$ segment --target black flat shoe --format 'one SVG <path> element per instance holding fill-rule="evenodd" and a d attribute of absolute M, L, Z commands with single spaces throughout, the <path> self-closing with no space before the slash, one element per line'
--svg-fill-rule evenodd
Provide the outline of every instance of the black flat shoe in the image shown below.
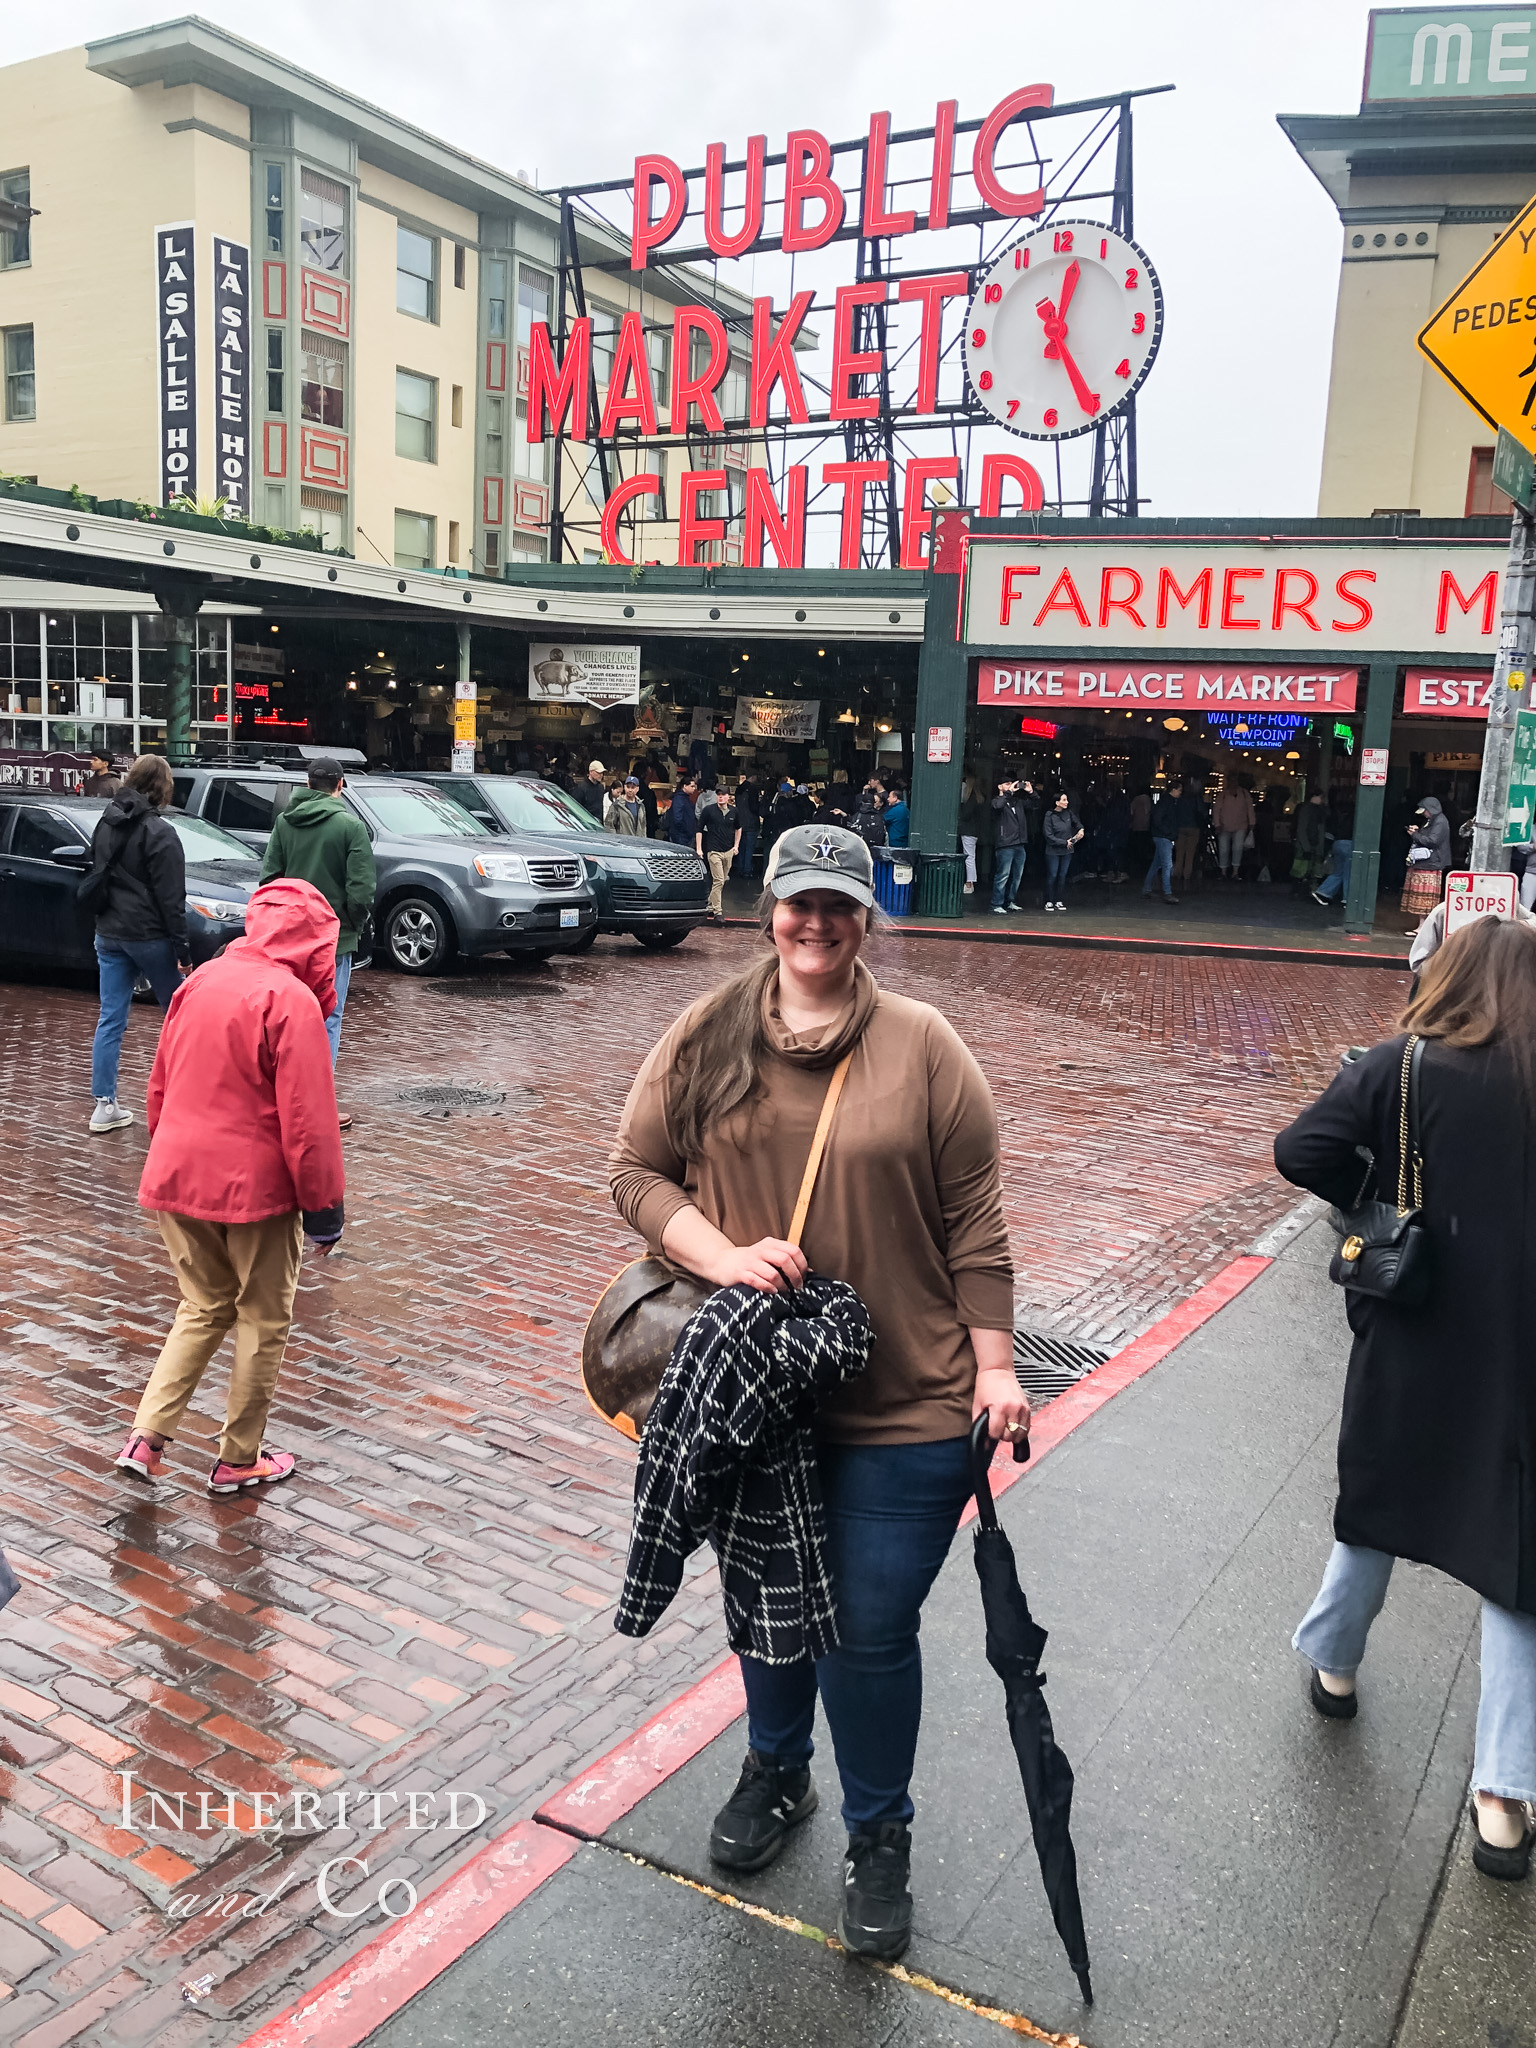
<path fill-rule="evenodd" d="M 1533 1844 L 1536 1840 L 1536 1829 L 1526 1824 L 1520 1843 L 1513 1847 L 1497 1847 L 1484 1840 L 1480 1828 L 1475 1795 L 1471 1804 L 1474 1829 L 1473 1862 L 1478 1871 L 1491 1878 L 1511 1882 L 1524 1882 L 1529 1876 Z"/>
<path fill-rule="evenodd" d="M 1326 1718 L 1343 1720 L 1355 1718 L 1358 1708 L 1358 1695 L 1353 1691 L 1346 1695 L 1332 1694 L 1323 1687 L 1318 1671 L 1312 1668 L 1309 1689 L 1309 1698 L 1315 1710 Z"/>

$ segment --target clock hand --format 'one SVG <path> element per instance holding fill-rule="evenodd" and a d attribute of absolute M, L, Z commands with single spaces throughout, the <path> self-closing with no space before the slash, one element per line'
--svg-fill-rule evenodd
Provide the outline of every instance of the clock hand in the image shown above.
<path fill-rule="evenodd" d="M 1037 313 L 1042 320 L 1046 337 L 1044 353 L 1048 359 L 1060 360 L 1067 372 L 1081 410 L 1090 416 L 1100 409 L 1100 395 L 1091 392 L 1066 345 L 1069 330 L 1057 307 L 1047 298 L 1037 302 Z M 1070 275 L 1079 268 L 1074 261 L 1067 275 L 1070 289 L 1075 287 L 1076 279 Z"/>
<path fill-rule="evenodd" d="M 1089 416 L 1100 410 L 1100 396 L 1090 391 L 1080 370 L 1065 344 L 1064 335 L 1057 345 L 1057 352 L 1070 380 L 1081 410 Z"/>
<path fill-rule="evenodd" d="M 1079 263 L 1075 258 L 1064 274 L 1059 302 L 1056 314 L 1057 319 L 1065 321 L 1072 298 L 1081 275 Z"/>

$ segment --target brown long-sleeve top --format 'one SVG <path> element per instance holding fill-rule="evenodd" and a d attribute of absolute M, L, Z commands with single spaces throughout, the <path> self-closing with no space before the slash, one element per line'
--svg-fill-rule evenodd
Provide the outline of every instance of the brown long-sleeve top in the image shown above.
<path fill-rule="evenodd" d="M 821 1409 L 821 1434 L 840 1442 L 886 1444 L 939 1440 L 967 1433 L 977 1364 L 967 1328 L 1013 1328 L 1012 1270 L 1001 1200 L 999 1137 L 991 1089 L 972 1055 L 947 1021 L 930 1006 L 881 990 L 860 963 L 853 1004 L 827 1030 L 799 1039 L 782 1024 L 770 982 L 764 1016 L 773 1051 L 765 1062 L 762 1094 L 753 1109 L 734 1112 L 711 1137 L 702 1160 L 686 1162 L 672 1144 L 668 1116 L 676 1050 L 694 1012 L 686 1012 L 650 1052 L 629 1092 L 610 1162 L 610 1187 L 620 1212 L 658 1254 L 667 1222 L 690 1203 L 736 1245 L 787 1232 L 832 1067 L 851 1043 L 855 1049 L 809 1210 L 802 1245 L 813 1271 L 850 1282 L 868 1306 L 877 1337 L 867 1370 Z"/>

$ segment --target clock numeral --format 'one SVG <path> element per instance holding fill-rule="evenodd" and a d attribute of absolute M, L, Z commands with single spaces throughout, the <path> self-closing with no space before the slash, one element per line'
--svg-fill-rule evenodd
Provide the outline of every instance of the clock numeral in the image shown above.
<path fill-rule="evenodd" d="M 1100 259 L 1104 261 L 1107 257 L 1107 239 L 1101 238 L 1100 253 Z"/>
<path fill-rule="evenodd" d="M 1125 275 L 1125 289 L 1129 291 L 1137 290 L 1139 282 L 1139 271 L 1135 268 L 1128 268 Z"/>
<path fill-rule="evenodd" d="M 970 339 L 972 347 L 980 347 L 985 345 L 986 337 L 985 329 L 978 326 L 972 330 Z"/>
<path fill-rule="evenodd" d="M 1019 409 L 1020 402 L 1016 399 L 1011 399 L 1006 402 L 1008 410 L 1007 415 L 1009 419 L 1015 418 Z"/>
<path fill-rule="evenodd" d="M 1015 249 L 1014 256 L 1014 266 L 1016 270 L 1026 270 L 1029 266 L 1030 250 L 1026 247 Z"/>
<path fill-rule="evenodd" d="M 1047 427 L 1056 427 L 1059 422 L 1059 415 L 1057 409 L 1053 407 L 1045 410 L 1043 417 L 1043 424 Z"/>
<path fill-rule="evenodd" d="M 1128 358 L 1122 360 L 1116 367 L 1115 374 L 1122 378 L 1128 379 L 1132 373 Z"/>
<path fill-rule="evenodd" d="M 978 388 L 983 391 L 991 390 L 993 383 L 992 372 L 983 370 L 977 380 Z"/>
<path fill-rule="evenodd" d="M 990 283 L 985 287 L 984 296 L 984 304 L 998 304 L 1002 298 L 1002 286 L 998 283 Z"/>
<path fill-rule="evenodd" d="M 1053 253 L 1071 253 L 1073 249 L 1073 231 L 1069 229 L 1057 231 L 1054 236 L 1053 247 Z"/>
<path fill-rule="evenodd" d="M 1145 330 L 1145 314 L 1138 312 L 1134 315 L 1132 332 L 1136 335 L 1142 334 Z"/>

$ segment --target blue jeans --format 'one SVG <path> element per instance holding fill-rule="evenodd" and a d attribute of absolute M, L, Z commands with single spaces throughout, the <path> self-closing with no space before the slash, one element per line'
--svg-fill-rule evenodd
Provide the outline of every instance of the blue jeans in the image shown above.
<path fill-rule="evenodd" d="M 1484 1600 L 1481 1617 L 1481 1682 L 1472 1783 L 1474 1789 L 1509 1799 L 1536 1800 L 1536 1617 L 1504 1609 Z M 1293 1638 L 1293 1647 L 1318 1669 L 1342 1675 L 1352 1675 L 1363 1660 L 1369 1630 L 1384 1602 L 1395 1559 L 1382 1551 L 1335 1542 L 1318 1594 Z"/>
<path fill-rule="evenodd" d="M 99 970 L 100 1013 L 92 1048 L 92 1091 L 94 1098 L 116 1100 L 120 1051 L 128 1021 L 134 985 L 141 973 L 148 979 L 163 1013 L 182 981 L 177 969 L 177 946 L 173 940 L 107 940 L 99 936 L 94 940 Z"/>
<path fill-rule="evenodd" d="M 1006 847 L 999 845 L 995 850 L 995 864 L 991 906 L 994 910 L 1002 908 L 1013 899 L 1022 884 L 1027 856 L 1027 845 Z"/>
<path fill-rule="evenodd" d="M 1166 897 L 1171 896 L 1173 848 L 1173 840 L 1156 836 L 1153 840 L 1153 857 L 1144 881 L 1143 894 L 1151 894 L 1154 877 L 1160 880 L 1162 894 Z"/>
<path fill-rule="evenodd" d="M 789 1764 L 809 1761 L 817 1691 L 823 1700 L 843 1790 L 843 1816 L 850 1833 L 872 1830 L 887 1821 L 911 1822 L 914 1810 L 908 1791 L 922 1710 L 922 1672 L 918 1637 L 920 1610 L 945 1557 L 970 1491 L 968 1437 L 905 1445 L 822 1445 L 818 1453 L 841 1646 L 820 1660 L 775 1666 L 742 1656 L 751 1747 Z"/>
<path fill-rule="evenodd" d="M 736 874 L 750 879 L 758 836 L 758 826 L 752 825 L 742 827 L 735 865 Z"/>
<path fill-rule="evenodd" d="M 1071 848 L 1059 851 L 1048 847 L 1045 852 L 1046 874 L 1045 899 L 1047 903 L 1061 900 L 1064 890 L 1067 873 L 1072 859 Z"/>
<path fill-rule="evenodd" d="M 349 954 L 337 956 L 334 967 L 334 982 L 337 1006 L 325 1020 L 325 1026 L 330 1048 L 333 1072 L 337 1063 L 342 1022 L 354 956 Z"/>
<path fill-rule="evenodd" d="M 1353 847 L 1352 839 L 1336 839 L 1332 847 L 1332 866 L 1330 872 L 1319 885 L 1315 894 L 1331 902 L 1342 893 L 1346 885 Z"/>

